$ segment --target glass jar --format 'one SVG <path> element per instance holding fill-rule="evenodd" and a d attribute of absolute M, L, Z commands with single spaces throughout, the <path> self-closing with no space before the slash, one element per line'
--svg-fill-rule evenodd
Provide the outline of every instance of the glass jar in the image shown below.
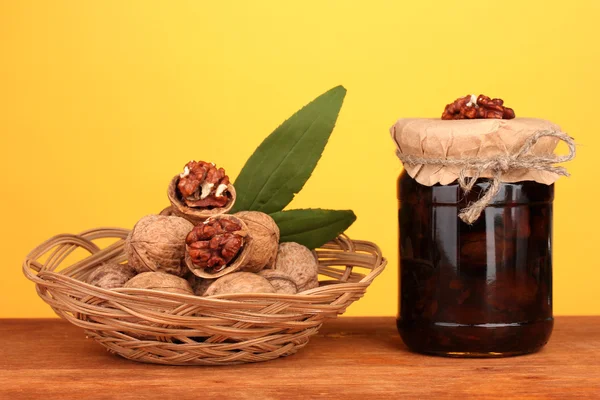
<path fill-rule="evenodd" d="M 426 186 L 419 184 L 403 171 L 398 180 L 399 215 L 400 285 L 398 329 L 405 344 L 413 351 L 438 355 L 464 357 L 492 357 L 518 355 L 537 351 L 548 341 L 553 327 L 552 304 L 552 208 L 554 186 L 532 182 L 502 183 L 498 194 L 472 226 L 458 219 L 459 212 L 471 202 L 477 200 L 490 183 L 487 179 L 480 179 L 468 195 L 461 190 L 458 184 Z"/>

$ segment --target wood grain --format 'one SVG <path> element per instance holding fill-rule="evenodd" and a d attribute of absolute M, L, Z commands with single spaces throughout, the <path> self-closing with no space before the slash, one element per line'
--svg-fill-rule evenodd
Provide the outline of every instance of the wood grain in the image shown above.
<path fill-rule="evenodd" d="M 389 317 L 365 318 L 343 318 L 326 322 L 318 335 L 296 355 L 263 363 L 226 367 L 176 367 L 140 364 L 110 354 L 91 340 L 86 340 L 82 331 L 62 320 L 0 320 L 0 399 L 114 399 L 160 398 L 167 399 L 309 399 L 320 398 L 345 399 L 424 398 L 450 398 L 473 397 L 480 399 L 514 398 L 537 399 L 600 398 L 600 317 L 558 317 L 550 343 L 538 354 L 502 359 L 454 359 L 419 355 L 408 352 L 396 332 L 394 319 Z"/>

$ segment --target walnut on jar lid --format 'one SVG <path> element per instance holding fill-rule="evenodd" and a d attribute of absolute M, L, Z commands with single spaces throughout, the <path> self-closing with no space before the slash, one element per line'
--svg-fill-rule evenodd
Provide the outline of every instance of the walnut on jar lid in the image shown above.
<path fill-rule="evenodd" d="M 515 114 L 514 109 L 504 106 L 504 100 L 497 98 L 493 99 L 482 94 L 478 96 L 472 94 L 459 98 L 445 107 L 441 119 L 446 120 L 471 119 L 511 119 L 515 118 Z"/>
<path fill-rule="evenodd" d="M 195 226 L 186 238 L 186 251 L 185 258 L 188 268 L 197 276 L 207 279 L 214 279 L 236 271 L 242 271 L 257 272 L 266 267 L 272 267 L 275 261 L 278 246 L 279 230 L 271 217 L 266 214 L 258 212 L 247 212 L 233 215 L 217 215 Z M 256 223 L 257 219 L 264 222 L 262 224 Z"/>
<path fill-rule="evenodd" d="M 172 212 L 176 215 L 183 217 L 196 224 L 203 221 L 212 216 L 226 213 L 234 206 L 236 195 L 235 190 L 223 168 L 218 168 L 212 163 L 201 161 L 191 161 L 184 166 L 184 171 L 171 180 L 167 193 L 172 206 Z"/>

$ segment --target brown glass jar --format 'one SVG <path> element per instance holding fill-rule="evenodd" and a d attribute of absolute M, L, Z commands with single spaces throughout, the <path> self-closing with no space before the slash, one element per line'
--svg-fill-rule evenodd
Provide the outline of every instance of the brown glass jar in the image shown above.
<path fill-rule="evenodd" d="M 535 352 L 547 343 L 553 327 L 552 304 L 552 208 L 554 186 L 534 182 L 502 183 L 499 192 L 474 224 L 469 225 L 457 218 L 460 210 L 479 198 L 489 184 L 487 179 L 480 179 L 467 196 L 457 184 L 425 186 L 418 183 L 403 172 L 398 181 L 399 215 L 400 285 L 398 329 L 404 342 L 412 351 L 439 355 L 465 357 L 485 357 L 508 356 Z"/>

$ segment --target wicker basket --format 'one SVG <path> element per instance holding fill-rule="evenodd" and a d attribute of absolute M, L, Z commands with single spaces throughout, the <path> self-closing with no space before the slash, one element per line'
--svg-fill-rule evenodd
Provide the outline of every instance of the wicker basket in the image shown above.
<path fill-rule="evenodd" d="M 232 294 L 204 297 L 128 288 L 107 290 L 84 283 L 92 270 L 102 263 L 111 260 L 117 262 L 125 262 L 124 241 L 129 231 L 117 228 L 99 228 L 76 235 L 66 234 L 55 236 L 34 249 L 24 261 L 23 272 L 36 286 L 37 293 L 59 316 L 84 329 L 86 333 L 112 352 L 134 361 L 171 365 L 225 365 L 264 361 L 293 354 L 306 345 L 311 335 L 316 333 L 326 318 L 342 314 L 351 303 L 363 296 L 368 286 L 383 270 L 387 262 L 376 245 L 365 241 L 352 241 L 344 235 L 316 250 L 320 264 L 320 274 L 333 279 L 320 281 L 320 287 L 295 295 L 273 294 Z M 79 247 L 92 254 L 67 267 L 62 265 L 66 258 Z M 102 250 L 93 240 L 108 238 L 118 239 Z M 369 271 L 366 276 L 354 270 L 364 268 Z"/>

